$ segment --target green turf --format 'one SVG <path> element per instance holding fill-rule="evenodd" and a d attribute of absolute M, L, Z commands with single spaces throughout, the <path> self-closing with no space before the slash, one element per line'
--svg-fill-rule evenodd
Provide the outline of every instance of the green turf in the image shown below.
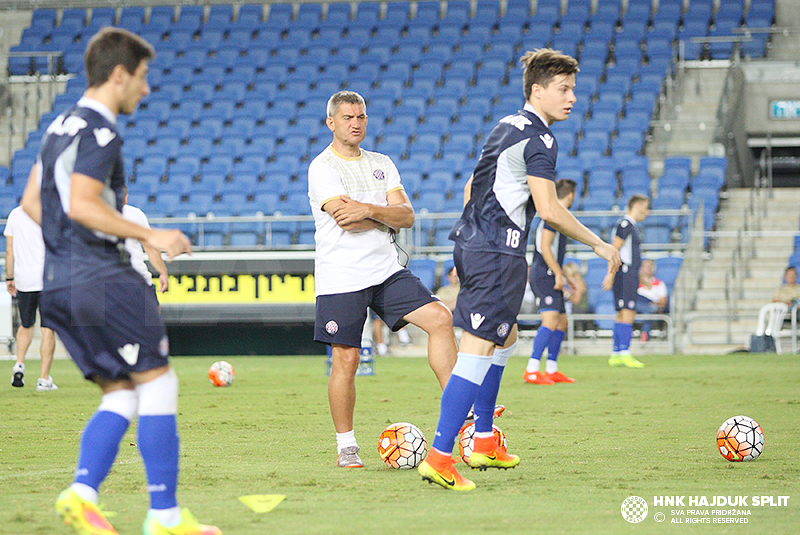
<path fill-rule="evenodd" d="M 357 378 L 356 430 L 365 463 L 365 469 L 335 469 L 335 441 L 328 411 L 324 357 L 230 357 L 238 376 L 231 388 L 213 388 L 205 376 L 213 357 L 173 359 L 181 380 L 180 417 L 182 460 L 179 499 L 203 521 L 219 525 L 228 535 L 412 533 L 576 533 L 607 534 L 630 533 L 796 533 L 800 522 L 800 465 L 795 449 L 800 431 L 800 379 L 797 356 L 745 355 L 642 357 L 648 366 L 641 370 L 609 368 L 602 357 L 562 357 L 562 370 L 578 379 L 573 385 L 535 386 L 521 382 L 525 359 L 511 359 L 498 400 L 509 408 L 497 422 L 508 437 L 510 450 L 523 458 L 517 470 L 475 472 L 458 465 L 479 487 L 471 493 L 454 493 L 423 482 L 415 472 L 386 469 L 377 454 L 377 437 L 387 424 L 402 420 L 416 423 L 431 441 L 438 416 L 440 392 L 424 358 L 378 358 L 377 376 Z M 1 385 L 0 454 L 0 534 L 67 534 L 51 510 L 56 495 L 70 483 L 81 429 L 99 402 L 96 388 L 82 380 L 71 362 L 57 361 L 52 372 L 61 390 L 37 394 L 31 372 L 24 390 Z M 101 500 L 121 534 L 140 533 L 148 500 L 134 432 L 129 431 L 121 446 L 118 460 L 101 491 Z M 790 496 L 787 507 L 746 507 L 748 524 L 672 525 L 672 507 L 653 507 L 653 496 L 676 496 Z M 765 429 L 766 445 L 763 456 L 752 463 L 728 463 L 715 451 L 715 430 L 726 418 L 740 414 L 753 416 Z M 249 494 L 283 494 L 287 499 L 270 513 L 254 514 L 236 499 Z M 624 498 L 641 495 L 651 508 L 642 524 L 628 524 L 619 513 Z M 664 512 L 667 522 L 655 523 L 655 513 Z"/>

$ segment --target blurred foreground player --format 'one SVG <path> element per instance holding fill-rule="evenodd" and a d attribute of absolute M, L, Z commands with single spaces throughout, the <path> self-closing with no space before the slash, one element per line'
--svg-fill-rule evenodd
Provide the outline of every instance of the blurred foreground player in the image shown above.
<path fill-rule="evenodd" d="M 117 114 L 132 114 L 141 98 L 150 93 L 147 79 L 148 63 L 154 56 L 153 47 L 137 36 L 122 29 L 104 28 L 89 41 L 85 56 L 88 87 L 76 105 L 56 118 L 46 132 L 23 197 L 23 209 L 42 226 L 46 251 L 41 313 L 53 327 L 85 377 L 98 385 L 103 392 L 101 404 L 83 431 L 74 483 L 59 495 L 55 508 L 66 524 L 82 535 L 109 535 L 117 533 L 97 506 L 99 488 L 110 470 L 127 427 L 138 413 L 138 444 L 147 477 L 151 505 L 143 526 L 144 535 L 220 535 L 218 527 L 200 525 L 187 509 L 180 509 L 176 497 L 179 457 L 179 440 L 176 425 L 178 378 L 168 361 L 168 340 L 154 294 L 131 265 L 123 240 L 132 237 L 172 257 L 191 250 L 189 240 L 178 230 L 146 229 L 123 218 L 120 212 L 124 202 L 124 176 L 121 139 L 116 127 Z"/>

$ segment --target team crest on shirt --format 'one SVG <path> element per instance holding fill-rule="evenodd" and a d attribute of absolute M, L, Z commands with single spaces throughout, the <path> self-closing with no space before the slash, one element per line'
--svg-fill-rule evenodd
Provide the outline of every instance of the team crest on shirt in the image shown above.
<path fill-rule="evenodd" d="M 167 357 L 169 353 L 169 341 L 167 336 L 166 335 L 160 340 L 159 347 L 159 352 L 162 357 Z"/>
<path fill-rule="evenodd" d="M 327 322 L 325 326 L 325 329 L 328 334 L 333 335 L 337 333 L 339 328 L 337 323 L 335 321 L 331 320 L 332 321 Z"/>
<path fill-rule="evenodd" d="M 373 177 L 377 180 L 383 180 L 385 179 L 385 175 L 383 171 L 379 169 L 375 169 L 373 173 Z"/>
<path fill-rule="evenodd" d="M 498 336 L 503 337 L 507 336 L 509 332 L 510 328 L 509 324 L 507 323 L 503 323 L 497 328 L 497 332 Z"/>
<path fill-rule="evenodd" d="M 554 139 L 549 133 L 545 133 L 545 134 L 539 136 L 542 141 L 546 147 L 547 149 L 551 149 L 553 145 L 554 141 Z"/>

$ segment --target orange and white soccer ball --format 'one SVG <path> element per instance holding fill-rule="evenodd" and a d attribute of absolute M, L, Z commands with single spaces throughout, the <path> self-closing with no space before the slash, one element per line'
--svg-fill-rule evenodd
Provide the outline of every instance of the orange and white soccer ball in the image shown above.
<path fill-rule="evenodd" d="M 463 429 L 460 435 L 458 445 L 459 453 L 463 461 L 468 464 L 470 455 L 474 449 L 474 440 L 475 426 L 474 423 Z M 504 451 L 507 451 L 507 440 L 505 435 L 502 430 L 495 425 L 493 425 L 493 433 L 498 446 L 500 448 Z"/>
<path fill-rule="evenodd" d="M 750 417 L 739 415 L 726 420 L 719 428 L 716 439 L 718 449 L 722 456 L 732 462 L 750 461 L 756 459 L 763 452 L 764 444 L 764 434 L 759 424 Z"/>
<path fill-rule="evenodd" d="M 413 424 L 404 422 L 389 425 L 380 435 L 378 445 L 378 451 L 381 458 L 389 467 L 400 469 L 410 469 L 419 465 L 427 454 L 427 442 L 421 430 Z"/>
<path fill-rule="evenodd" d="M 212 384 L 219 387 L 226 387 L 231 385 L 235 379 L 235 372 L 231 364 L 225 361 L 218 361 L 213 363 L 209 369 L 208 376 Z"/>

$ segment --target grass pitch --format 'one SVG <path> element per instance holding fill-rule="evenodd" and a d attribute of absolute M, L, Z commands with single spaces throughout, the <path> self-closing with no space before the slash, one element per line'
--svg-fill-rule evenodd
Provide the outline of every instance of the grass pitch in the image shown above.
<path fill-rule="evenodd" d="M 745 355 L 641 357 L 648 366 L 641 370 L 610 368 L 603 357 L 561 357 L 561 370 L 577 379 L 573 385 L 535 386 L 521 382 L 525 358 L 510 359 L 498 401 L 509 407 L 497 424 L 507 434 L 510 450 L 523 459 L 515 470 L 479 472 L 457 466 L 479 486 L 475 492 L 457 494 L 423 482 L 416 472 L 386 469 L 377 454 L 377 437 L 386 425 L 402 420 L 416 423 L 431 442 L 438 417 L 440 390 L 424 358 L 378 358 L 376 377 L 357 377 L 356 431 L 366 468 L 341 470 L 335 467 L 335 438 L 328 410 L 324 357 L 226 357 L 236 367 L 237 381 L 229 388 L 213 388 L 205 374 L 214 357 L 172 359 L 181 381 L 179 425 L 182 451 L 179 497 L 202 521 L 219 525 L 226 535 L 411 533 L 600 534 L 637 533 L 796 533 L 800 522 L 800 464 L 796 450 L 800 433 L 800 377 L 797 356 Z M 0 534 L 69 534 L 52 511 L 56 495 L 71 482 L 81 429 L 99 404 L 99 389 L 84 381 L 70 361 L 56 361 L 52 374 L 60 388 L 57 392 L 35 393 L 35 363 L 31 361 L 25 389 L 0 384 L 0 497 Z M 121 535 L 139 533 L 149 503 L 133 425 L 122 442 L 118 459 L 100 493 L 103 504 Z M 765 452 L 751 463 L 727 463 L 715 449 L 715 431 L 726 418 L 743 413 L 759 421 L 766 434 Z M 689 507 L 689 496 L 763 496 L 790 496 L 785 506 L 738 507 L 746 524 L 686 524 L 687 512 L 697 509 L 713 516 L 716 507 Z M 237 500 L 240 495 L 285 494 L 286 499 L 270 513 L 254 513 Z M 640 524 L 627 523 L 619 511 L 628 496 L 641 496 L 649 505 L 648 515 Z M 684 496 L 685 507 L 654 506 L 653 496 Z M 663 513 L 665 522 L 655 522 L 656 513 Z"/>

